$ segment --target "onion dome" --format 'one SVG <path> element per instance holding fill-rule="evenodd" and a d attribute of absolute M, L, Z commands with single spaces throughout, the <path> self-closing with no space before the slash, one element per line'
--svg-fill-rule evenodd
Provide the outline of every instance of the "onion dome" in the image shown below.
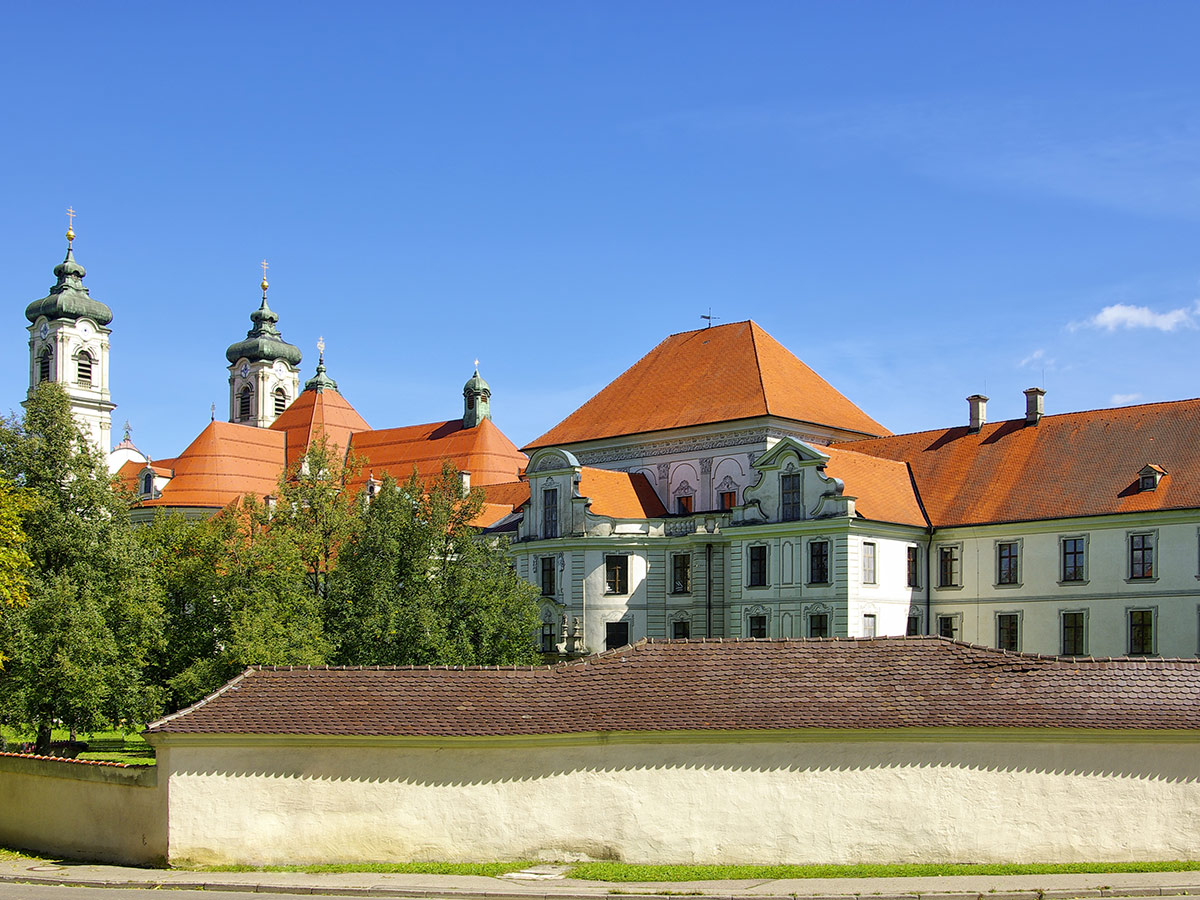
<path fill-rule="evenodd" d="M 89 290 L 81 283 L 86 274 L 84 267 L 75 261 L 70 243 L 65 259 L 53 269 L 57 282 L 50 290 L 49 295 L 28 305 L 25 314 L 31 324 L 43 316 L 51 320 L 88 318 L 100 326 L 107 326 L 113 319 L 113 313 L 107 305 L 90 297 Z"/>
<path fill-rule="evenodd" d="M 294 366 L 298 366 L 303 356 L 299 348 L 285 341 L 276 326 L 279 317 L 267 304 L 264 280 L 264 294 L 261 305 L 250 317 L 254 325 L 248 332 L 246 339 L 229 346 L 226 352 L 227 359 L 232 364 L 243 358 L 251 362 L 283 360 Z"/>
<path fill-rule="evenodd" d="M 463 391 L 465 397 L 474 394 L 490 397 L 490 387 L 486 381 L 479 375 L 478 368 L 476 368 L 472 377 L 465 383 Z"/>

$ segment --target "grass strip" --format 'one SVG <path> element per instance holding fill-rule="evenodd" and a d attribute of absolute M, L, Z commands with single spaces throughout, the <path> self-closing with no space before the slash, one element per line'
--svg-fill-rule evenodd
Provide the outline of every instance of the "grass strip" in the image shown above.
<path fill-rule="evenodd" d="M 223 866 L 183 867 L 189 871 L 212 872 L 294 872 L 310 874 L 366 873 L 387 874 L 479 875 L 486 876 L 496 876 L 521 870 L 537 864 L 531 861 L 468 863 L 361 863 L 306 865 L 276 865 L 254 866 L 229 865 Z"/>
<path fill-rule="evenodd" d="M 1200 870 L 1200 861 L 1149 861 L 1120 863 L 1012 864 L 927 864 L 791 865 L 635 865 L 612 862 L 593 862 L 573 866 L 566 874 L 567 878 L 618 883 L 633 882 L 686 882 L 690 881 L 837 878 L 881 878 L 968 875 L 1085 874 L 1190 871 Z"/>

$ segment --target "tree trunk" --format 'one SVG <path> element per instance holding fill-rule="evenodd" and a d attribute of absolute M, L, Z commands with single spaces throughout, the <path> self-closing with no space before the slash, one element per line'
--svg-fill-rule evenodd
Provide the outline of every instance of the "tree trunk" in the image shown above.
<path fill-rule="evenodd" d="M 34 753 L 41 755 L 48 755 L 51 741 L 51 726 L 48 721 L 38 725 Z"/>

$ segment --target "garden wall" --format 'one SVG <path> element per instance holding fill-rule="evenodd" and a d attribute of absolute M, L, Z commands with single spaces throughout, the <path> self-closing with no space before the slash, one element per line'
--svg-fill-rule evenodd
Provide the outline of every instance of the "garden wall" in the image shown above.
<path fill-rule="evenodd" d="M 167 854 L 167 839 L 165 789 L 159 785 L 156 766 L 128 766 L 0 753 L 0 846 L 29 850 L 48 856 L 132 864 L 151 864 L 163 861 Z"/>
<path fill-rule="evenodd" d="M 170 779 L 170 859 L 209 863 L 304 863 L 381 860 L 452 860 L 609 858 L 638 863 L 755 863 L 1046 862 L 1194 859 L 1200 856 L 1200 760 L 1194 736 L 1163 740 L 1149 735 L 969 736 L 957 741 L 929 731 L 924 738 L 792 738 L 769 740 L 744 734 L 713 740 L 661 735 L 626 742 L 614 735 L 561 742 L 527 739 L 416 745 L 400 741 L 225 738 L 159 747 L 159 764 Z"/>

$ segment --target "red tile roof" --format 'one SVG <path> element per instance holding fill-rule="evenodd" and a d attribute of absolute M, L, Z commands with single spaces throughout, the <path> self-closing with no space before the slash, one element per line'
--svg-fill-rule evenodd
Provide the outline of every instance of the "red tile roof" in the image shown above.
<path fill-rule="evenodd" d="M 369 430 L 369 425 L 353 407 L 337 391 L 329 390 L 320 391 L 311 390 L 303 392 L 269 428 L 285 433 L 287 438 L 287 465 L 290 469 L 303 456 L 312 440 L 319 434 L 324 433 L 335 447 L 344 453 L 353 434 Z"/>
<path fill-rule="evenodd" d="M 620 472 L 581 466 L 580 495 L 593 499 L 588 511 L 593 514 L 615 518 L 642 519 L 667 515 L 667 511 L 644 474 Z"/>
<path fill-rule="evenodd" d="M 476 428 L 464 429 L 460 418 L 451 421 L 356 433 L 351 439 L 351 448 L 359 457 L 363 465 L 360 475 L 351 485 L 358 491 L 372 474 L 377 480 L 387 473 L 400 483 L 406 481 L 415 468 L 420 479 L 427 480 L 440 473 L 443 460 L 450 459 L 460 471 L 469 472 L 472 486 L 479 486 L 516 481 L 528 460 L 490 419 L 484 419 Z"/>
<path fill-rule="evenodd" d="M 605 438 L 765 416 L 774 416 L 873 436 L 890 434 L 887 429 L 873 420 L 751 320 L 672 335 L 566 419 L 523 449 L 566 445 Z"/>
<path fill-rule="evenodd" d="M 1011 522 L 1156 510 L 1200 508 L 1200 399 L 1044 416 L 1036 425 L 1026 425 L 1024 418 L 989 424 L 973 435 L 966 426 L 841 444 L 855 453 L 907 462 L 928 516 L 936 527 L 995 522 Z M 1138 472 L 1148 462 L 1167 470 L 1154 491 L 1138 491 Z"/>
<path fill-rule="evenodd" d="M 830 458 L 825 470 L 827 476 L 837 478 L 844 482 L 844 494 L 856 498 L 856 513 L 865 519 L 924 527 L 928 524 L 917 497 L 908 467 L 904 462 L 872 457 L 839 446 L 821 448 Z M 857 447 L 858 441 L 844 446 Z"/>
<path fill-rule="evenodd" d="M 360 735 L 443 737 L 728 730 L 945 728 L 1200 729 L 1200 660 L 1123 659 L 1117 660 L 1063 659 L 1011 653 L 934 638 L 883 638 L 879 639 L 650 641 L 576 662 L 541 668 L 391 669 L 252 668 L 203 702 L 148 726 L 151 734 L 251 734 Z"/>
<path fill-rule="evenodd" d="M 145 506 L 222 508 L 242 495 L 253 494 L 260 498 L 277 492 L 278 479 L 285 466 L 285 435 L 281 432 L 213 420 L 175 461 L 157 461 L 156 465 L 170 462 L 175 473 L 160 498 L 142 502 Z"/>

